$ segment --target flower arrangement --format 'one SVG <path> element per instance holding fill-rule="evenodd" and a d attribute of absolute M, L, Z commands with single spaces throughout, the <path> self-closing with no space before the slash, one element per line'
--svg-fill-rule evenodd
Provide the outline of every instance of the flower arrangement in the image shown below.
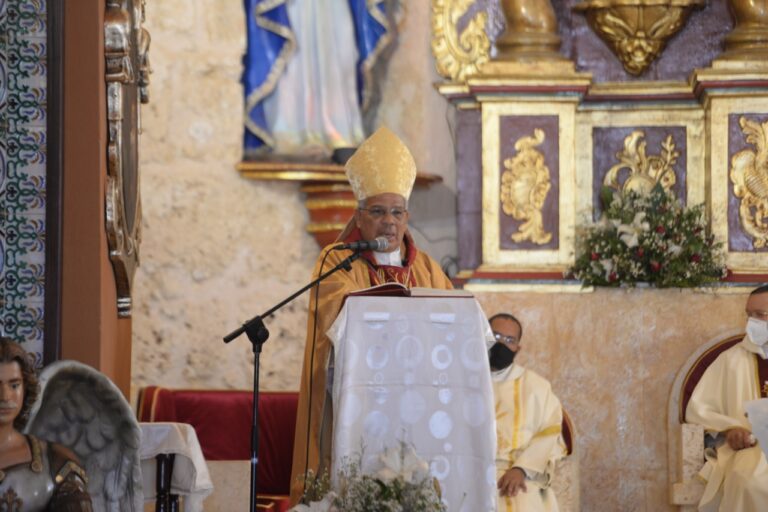
<path fill-rule="evenodd" d="M 409 511 L 444 512 L 446 509 L 440 498 L 439 490 L 434 479 L 430 477 L 428 464 L 418 457 L 411 446 L 401 443 L 399 449 L 386 449 L 379 455 L 380 469 L 371 475 L 362 472 L 362 455 L 351 461 L 347 459 L 337 474 L 337 485 L 332 489 L 327 474 L 319 477 L 308 477 L 307 490 L 302 501 L 307 504 L 296 505 L 290 512 L 404 512 Z"/>
<path fill-rule="evenodd" d="M 605 209 L 600 221 L 584 229 L 575 264 L 568 272 L 586 285 L 605 286 L 634 286 L 640 282 L 647 282 L 658 287 L 693 287 L 717 281 L 726 274 L 721 246 L 708 231 L 704 205 L 684 208 L 671 191 L 665 190 L 657 184 L 647 196 L 632 192 L 622 193 L 608 187 L 602 188 L 601 197 Z"/>

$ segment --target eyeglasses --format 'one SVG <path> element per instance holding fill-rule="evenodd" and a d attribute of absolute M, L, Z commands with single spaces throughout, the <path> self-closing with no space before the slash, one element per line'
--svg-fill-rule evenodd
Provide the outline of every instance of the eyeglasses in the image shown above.
<path fill-rule="evenodd" d="M 391 214 L 395 221 L 400 222 L 404 220 L 407 210 L 403 208 L 398 207 L 394 207 L 388 210 L 383 207 L 376 206 L 371 208 L 359 208 L 360 211 L 365 211 L 375 220 L 380 220 L 384 218 L 387 214 L 387 213 Z"/>
<path fill-rule="evenodd" d="M 758 310 L 754 310 L 752 311 L 747 311 L 747 316 L 751 318 L 754 318 L 759 320 L 768 321 L 768 311 Z"/>
<path fill-rule="evenodd" d="M 497 342 L 501 342 L 505 344 L 520 344 L 519 340 L 513 336 L 507 336 L 495 331 L 493 333 L 494 337 Z"/>

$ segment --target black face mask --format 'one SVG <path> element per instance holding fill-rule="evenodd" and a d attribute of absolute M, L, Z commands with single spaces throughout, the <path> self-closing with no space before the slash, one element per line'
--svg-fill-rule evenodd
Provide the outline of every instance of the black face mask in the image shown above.
<path fill-rule="evenodd" d="M 517 353 L 511 350 L 504 343 L 496 342 L 489 350 L 489 361 L 492 370 L 501 370 L 510 366 L 513 362 Z"/>

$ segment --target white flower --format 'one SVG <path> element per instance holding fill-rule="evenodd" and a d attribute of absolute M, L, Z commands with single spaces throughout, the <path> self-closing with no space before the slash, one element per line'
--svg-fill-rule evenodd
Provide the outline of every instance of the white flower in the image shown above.
<path fill-rule="evenodd" d="M 674 256 L 678 255 L 682 252 L 683 248 L 682 247 L 675 244 L 671 244 L 668 248 L 668 253 Z"/>
<path fill-rule="evenodd" d="M 403 443 L 400 447 L 396 448 L 387 449 L 382 452 L 379 457 L 383 466 L 376 474 L 377 477 L 386 481 L 401 478 L 406 482 L 411 483 L 417 483 L 428 477 L 429 473 L 429 464 L 418 456 L 412 446 Z"/>

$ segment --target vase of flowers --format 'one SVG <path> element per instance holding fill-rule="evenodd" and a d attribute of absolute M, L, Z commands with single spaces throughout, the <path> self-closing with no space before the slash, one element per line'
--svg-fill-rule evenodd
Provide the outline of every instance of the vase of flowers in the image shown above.
<path fill-rule="evenodd" d="M 567 272 L 585 285 L 602 286 L 636 286 L 641 282 L 657 287 L 695 287 L 718 281 L 726 275 L 722 246 L 709 231 L 703 204 L 685 208 L 672 192 L 657 185 L 647 195 L 630 192 L 622 193 L 608 187 L 602 188 L 601 195 L 604 212 L 600 220 L 579 232 L 576 263 Z"/>
<path fill-rule="evenodd" d="M 290 512 L 404 512 L 409 511 L 442 512 L 446 510 L 445 505 L 441 502 L 439 488 L 429 473 L 429 466 L 424 460 L 418 457 L 412 446 L 402 442 L 399 447 L 385 450 L 379 455 L 379 469 L 374 472 L 362 472 L 362 454 L 351 460 L 345 460 L 331 486 L 331 480 L 327 474 L 320 477 L 309 476 L 303 503 L 293 508 Z"/>

